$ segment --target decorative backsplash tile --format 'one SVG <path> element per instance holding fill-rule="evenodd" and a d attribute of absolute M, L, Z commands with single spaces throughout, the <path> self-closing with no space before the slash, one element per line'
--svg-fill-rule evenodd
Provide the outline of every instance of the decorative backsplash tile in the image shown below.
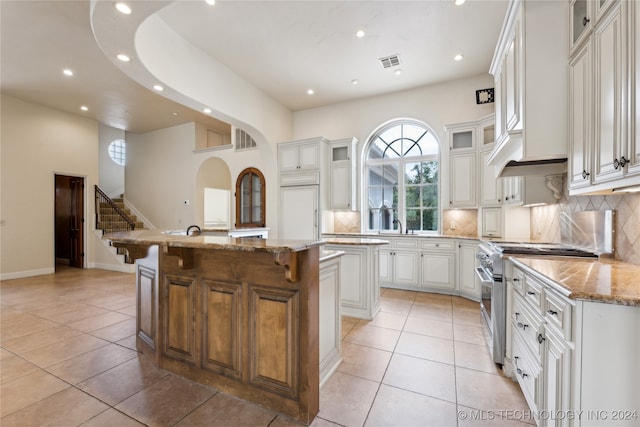
<path fill-rule="evenodd" d="M 452 210 L 443 210 L 442 232 L 444 235 L 451 236 L 465 236 L 476 237 L 478 233 L 478 209 L 452 209 Z"/>
<path fill-rule="evenodd" d="M 562 212 L 574 212 L 594 210 L 600 211 L 607 210 L 615 210 L 614 239 L 615 259 L 635 264 L 640 265 L 640 193 L 630 193 L 626 194 L 579 196 L 572 196 L 558 204 L 531 208 L 531 236 L 533 240 L 556 242 L 560 242 L 560 217 Z"/>
<path fill-rule="evenodd" d="M 334 233 L 360 233 L 360 213 L 353 211 L 333 211 L 334 225 Z"/>

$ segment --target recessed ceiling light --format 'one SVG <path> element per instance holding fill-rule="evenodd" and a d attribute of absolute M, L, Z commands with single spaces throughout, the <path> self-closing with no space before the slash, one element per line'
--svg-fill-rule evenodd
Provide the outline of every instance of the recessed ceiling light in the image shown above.
<path fill-rule="evenodd" d="M 120 12 L 126 15 L 128 15 L 132 13 L 131 9 L 127 4 L 122 2 L 119 2 L 115 4 L 116 9 Z"/>
<path fill-rule="evenodd" d="M 352 85 L 357 85 L 359 84 L 359 80 L 358 79 L 354 79 L 351 81 Z"/>
<path fill-rule="evenodd" d="M 207 4 L 212 6 L 216 4 L 216 0 L 205 0 L 205 1 Z"/>
<path fill-rule="evenodd" d="M 178 116 L 178 112 L 172 112 L 173 117 L 174 116 Z"/>
<path fill-rule="evenodd" d="M 359 30 L 356 32 L 356 36 L 359 38 L 360 38 L 364 37 L 365 33 L 363 30 Z"/>
<path fill-rule="evenodd" d="M 73 76 L 73 74 L 74 74 L 72 70 L 67 68 L 63 70 L 63 74 L 67 76 Z"/>
<path fill-rule="evenodd" d="M 459 54 L 457 54 L 454 57 L 454 59 L 455 61 L 459 61 L 463 59 L 463 55 Z"/>
<path fill-rule="evenodd" d="M 395 75 L 399 75 L 403 73 L 403 70 L 401 69 L 396 69 L 394 72 Z"/>
<path fill-rule="evenodd" d="M 308 89 L 307 92 L 308 95 L 313 95 L 315 93 L 313 89 Z"/>
<path fill-rule="evenodd" d="M 125 62 L 129 62 L 130 60 L 130 59 L 127 55 L 123 54 L 118 54 L 117 57 L 120 61 Z"/>
<path fill-rule="evenodd" d="M 153 90 L 154 89 L 157 91 L 163 91 L 164 87 L 158 84 L 157 84 L 153 86 Z"/>
<path fill-rule="evenodd" d="M 88 107 L 84 105 L 83 105 L 79 108 L 83 111 L 88 111 Z"/>
<path fill-rule="evenodd" d="M 204 113 L 209 114 L 213 111 L 209 108 L 204 108 L 203 111 Z"/>
<path fill-rule="evenodd" d="M 454 3 L 455 5 L 459 6 L 465 3 L 466 0 L 455 0 Z"/>

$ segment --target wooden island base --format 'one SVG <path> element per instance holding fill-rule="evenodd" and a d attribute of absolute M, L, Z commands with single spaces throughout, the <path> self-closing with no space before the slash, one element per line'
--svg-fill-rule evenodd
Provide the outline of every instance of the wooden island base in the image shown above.
<path fill-rule="evenodd" d="M 187 248 L 161 244 L 157 245 L 124 243 L 108 236 L 115 246 L 125 247 L 137 260 L 136 278 L 137 306 L 136 344 L 138 349 L 154 361 L 157 366 L 189 379 L 282 413 L 308 424 L 312 422 L 319 409 L 319 340 L 318 309 L 319 245 L 291 252 L 283 251 L 235 249 Z"/>

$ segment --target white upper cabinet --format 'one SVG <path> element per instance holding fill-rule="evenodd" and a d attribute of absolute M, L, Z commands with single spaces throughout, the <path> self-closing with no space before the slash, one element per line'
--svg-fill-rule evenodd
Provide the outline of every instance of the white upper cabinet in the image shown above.
<path fill-rule="evenodd" d="M 356 200 L 356 159 L 354 155 L 358 141 L 354 138 L 334 141 L 329 142 L 329 171 L 330 188 L 329 199 L 330 209 L 353 210 L 357 209 Z"/>
<path fill-rule="evenodd" d="M 569 6 L 564 1 L 511 0 L 490 69 L 495 81 L 495 147 L 489 158 L 490 165 L 497 167 L 499 172 L 510 161 L 522 161 L 567 158 L 567 47 L 569 32 L 567 27 Z"/>
<path fill-rule="evenodd" d="M 638 1 L 625 1 L 600 0 L 583 2 L 575 1 L 571 3 L 573 21 L 578 14 L 574 11 L 585 8 L 587 28 L 571 45 L 569 106 L 570 110 L 569 124 L 570 136 L 569 186 L 571 195 L 612 190 L 623 187 L 640 185 L 640 139 L 638 131 L 639 112 L 638 105 L 639 60 L 638 49 L 640 42 L 640 15 Z"/>
<path fill-rule="evenodd" d="M 319 169 L 321 160 L 320 151 L 321 147 L 317 140 L 312 141 L 305 141 L 282 144 L 278 147 L 279 170 L 280 172 L 304 170 Z"/>
<path fill-rule="evenodd" d="M 590 185 L 591 165 L 590 167 L 592 137 L 590 124 L 592 120 L 592 92 L 591 88 L 592 76 L 592 44 L 586 44 L 574 55 L 569 65 L 570 92 L 569 107 L 570 111 L 569 134 L 570 152 L 568 170 L 569 188 L 579 188 Z"/>
<path fill-rule="evenodd" d="M 477 142 L 478 122 L 470 122 L 445 126 L 448 136 L 449 150 L 449 208 L 467 208 L 477 206 Z"/>

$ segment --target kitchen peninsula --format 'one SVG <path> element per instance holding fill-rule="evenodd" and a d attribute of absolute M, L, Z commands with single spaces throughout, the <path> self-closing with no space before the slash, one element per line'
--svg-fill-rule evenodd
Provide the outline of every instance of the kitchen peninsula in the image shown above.
<path fill-rule="evenodd" d="M 157 231 L 141 230 L 109 234 L 104 237 L 117 247 L 125 248 L 133 259 L 137 259 L 136 278 L 137 306 L 136 347 L 160 367 L 192 380 L 214 387 L 224 392 L 257 403 L 310 424 L 319 409 L 319 256 L 321 241 L 303 241 L 164 234 Z"/>

